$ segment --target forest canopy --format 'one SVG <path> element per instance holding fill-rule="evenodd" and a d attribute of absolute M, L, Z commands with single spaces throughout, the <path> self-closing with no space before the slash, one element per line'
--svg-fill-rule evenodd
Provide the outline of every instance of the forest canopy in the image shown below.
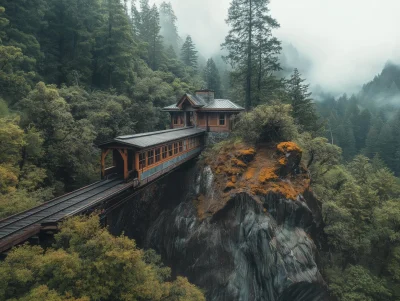
<path fill-rule="evenodd" d="M 165 129 L 168 125 L 168 116 L 160 110 L 165 106 L 170 105 L 185 93 L 204 88 L 214 89 L 217 98 L 227 98 L 246 107 L 247 111 L 238 117 L 234 134 L 250 143 L 295 140 L 304 150 L 303 160 L 310 173 L 313 191 L 321 201 L 328 251 L 321 253 L 321 271 L 328 283 L 332 294 L 340 300 L 400 300 L 400 183 L 400 110 L 397 100 L 400 95 L 400 67 L 391 62 L 357 94 L 335 97 L 325 92 L 312 95 L 306 80 L 296 66 L 287 66 L 280 58 L 283 43 L 273 34 L 280 25 L 271 13 L 268 0 L 232 0 L 227 19 L 229 30 L 218 56 L 204 58 L 194 34 L 180 36 L 172 3 L 151 6 L 149 1 L 91 0 L 34 0 L 28 1 L 0 0 L 0 219 L 30 208 L 53 198 L 97 180 L 99 171 L 97 144 L 120 135 Z M 184 278 L 171 279 L 169 269 L 163 267 L 155 253 L 139 251 L 134 242 L 125 237 L 113 237 L 105 230 L 100 228 L 96 217 L 78 217 L 66 222 L 57 236 L 55 246 L 45 250 L 39 247 L 24 246 L 14 249 L 0 265 L 0 295 L 2 299 L 23 300 L 132 300 L 139 298 L 150 300 L 204 300 L 202 293 Z M 291 73 L 283 76 L 282 69 Z M 127 287 L 125 281 L 135 284 Z"/>

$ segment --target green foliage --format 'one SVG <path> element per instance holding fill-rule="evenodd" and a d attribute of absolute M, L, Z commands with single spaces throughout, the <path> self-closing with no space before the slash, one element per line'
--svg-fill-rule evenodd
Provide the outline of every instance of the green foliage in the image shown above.
<path fill-rule="evenodd" d="M 301 76 L 298 70 L 294 68 L 294 71 L 291 77 L 287 82 L 287 91 L 290 102 L 292 106 L 292 116 L 301 127 L 304 131 L 313 132 L 318 131 L 318 123 L 317 125 L 318 117 L 312 99 L 310 99 L 311 94 L 312 93 L 308 92 L 309 85 L 303 84 L 305 80 L 301 78 Z"/>
<path fill-rule="evenodd" d="M 331 282 L 330 288 L 334 295 L 340 299 L 338 300 L 355 301 L 367 301 L 390 300 L 391 294 L 384 282 L 371 274 L 368 270 L 360 266 L 351 266 L 344 271 L 333 269 L 329 271 L 328 276 Z"/>
<path fill-rule="evenodd" d="M 197 60 L 198 58 L 196 49 L 192 39 L 190 35 L 188 36 L 187 36 L 185 41 L 181 49 L 181 59 L 184 64 L 188 67 L 192 68 L 194 70 L 198 69 L 197 68 Z"/>
<path fill-rule="evenodd" d="M 170 2 L 163 2 L 160 6 L 160 23 L 161 29 L 160 34 L 164 37 L 163 41 L 166 48 L 172 47 L 172 49 L 175 53 L 175 54 L 179 52 L 179 46 L 180 38 L 178 34 L 178 30 L 176 25 L 177 19 Z"/>
<path fill-rule="evenodd" d="M 92 180 L 96 173 L 93 163 L 95 159 L 96 153 L 92 146 L 92 143 L 96 136 L 94 127 L 87 119 L 83 119 L 75 121 L 70 111 L 70 107 L 63 97 L 61 97 L 56 87 L 52 86 L 47 86 L 43 83 L 39 83 L 34 90 L 31 91 L 27 98 L 20 102 L 20 106 L 25 116 L 22 123 L 25 126 L 33 125 L 38 130 L 42 133 L 44 150 L 47 155 L 43 163 L 49 172 L 49 180 L 53 185 L 57 181 L 63 181 L 67 186 L 72 184 L 77 180 L 82 183 L 86 183 Z"/>
<path fill-rule="evenodd" d="M 94 85 L 107 89 L 115 88 L 119 93 L 130 93 L 130 86 L 134 79 L 134 65 L 136 48 L 130 21 L 120 0 L 108 0 L 101 3 L 102 21 L 100 27 L 96 34 L 96 42 L 94 58 L 96 67 L 94 73 Z"/>
<path fill-rule="evenodd" d="M 219 72 L 219 71 L 216 66 L 214 61 L 212 58 L 207 61 L 207 65 L 203 71 L 203 77 L 206 84 L 205 88 L 209 89 L 214 90 L 216 99 L 217 98 L 222 98 L 221 83 Z"/>
<path fill-rule="evenodd" d="M 250 143 L 258 143 L 274 141 L 274 142 L 289 141 L 296 138 L 298 134 L 297 129 L 291 116 L 291 106 L 282 104 L 269 105 L 260 105 L 250 112 L 240 114 L 235 122 L 234 131 L 235 135 Z"/>
<path fill-rule="evenodd" d="M 61 228 L 60 233 L 56 235 L 54 248 L 44 250 L 39 247 L 25 246 L 14 248 L 0 265 L 0 299 L 5 300 L 37 300 L 42 297 L 48 300 L 173 300 L 197 301 L 206 300 L 200 290 L 188 282 L 186 278 L 179 277 L 174 281 L 170 281 L 170 272 L 168 268 L 160 266 L 159 257 L 152 252 L 144 252 L 136 247 L 135 242 L 123 236 L 114 237 L 105 229 L 100 228 L 98 216 L 78 217 L 65 221 Z"/>

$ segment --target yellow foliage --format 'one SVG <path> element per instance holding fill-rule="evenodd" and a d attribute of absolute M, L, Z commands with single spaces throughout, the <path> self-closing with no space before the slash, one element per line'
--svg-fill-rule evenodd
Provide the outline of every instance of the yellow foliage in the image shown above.
<path fill-rule="evenodd" d="M 245 149 L 239 150 L 237 151 L 237 155 L 238 157 L 243 156 L 251 155 L 255 155 L 256 152 L 254 148 L 247 148 L 249 149 Z"/>
<path fill-rule="evenodd" d="M 64 301 L 109 300 L 159 300 L 204 301 L 203 293 L 196 287 L 188 282 L 186 278 L 178 277 L 175 281 L 165 282 L 170 276 L 170 270 L 162 265 L 159 257 L 155 252 L 139 250 L 134 241 L 122 235 L 118 237 L 113 236 L 105 229 L 100 228 L 99 218 L 94 215 L 90 217 L 79 216 L 66 221 L 60 226 L 60 233 L 54 236 L 56 241 L 52 248 L 45 250 L 39 247 L 33 247 L 26 245 L 12 249 L 5 260 L 0 262 L 0 282 L 5 289 L 0 290 L 0 300 L 19 300 L 23 301 L 34 300 Z"/>
<path fill-rule="evenodd" d="M 226 185 L 225 189 L 232 189 L 236 187 L 234 183 L 230 181 L 228 181 Z"/>
<path fill-rule="evenodd" d="M 234 158 L 231 160 L 232 164 L 236 165 L 238 167 L 247 167 L 247 163 L 246 165 L 242 160 L 235 158 Z"/>
<path fill-rule="evenodd" d="M 278 179 L 278 175 L 277 177 L 275 168 L 263 168 L 260 173 L 259 176 L 259 181 L 262 183 L 264 183 L 271 180 L 275 180 Z"/>
<path fill-rule="evenodd" d="M 286 165 L 287 163 L 287 159 L 285 157 L 281 157 L 278 162 L 279 162 L 280 165 Z"/>
<path fill-rule="evenodd" d="M 244 176 L 245 180 L 249 180 L 253 178 L 255 174 L 256 170 L 256 168 L 255 168 L 249 167 L 251 168 L 248 168 Z"/>
<path fill-rule="evenodd" d="M 279 144 L 278 144 L 277 148 L 281 153 L 292 152 L 294 151 L 299 152 L 301 153 L 302 151 L 301 149 L 296 143 L 292 142 L 283 142 Z"/>

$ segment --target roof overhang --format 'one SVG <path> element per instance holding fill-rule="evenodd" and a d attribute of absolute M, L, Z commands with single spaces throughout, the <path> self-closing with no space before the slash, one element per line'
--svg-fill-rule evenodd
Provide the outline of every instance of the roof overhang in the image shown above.
<path fill-rule="evenodd" d="M 190 98 L 188 94 L 185 94 L 179 101 L 176 106 L 180 108 L 181 108 L 185 100 L 188 100 L 191 105 L 196 108 L 199 108 L 203 106 L 204 105 L 199 105 L 194 103 L 192 99 Z"/>
<path fill-rule="evenodd" d="M 194 137 L 205 134 L 205 130 L 196 128 L 196 132 L 194 132 L 180 137 L 172 138 L 170 140 L 160 141 L 153 144 L 149 144 L 145 146 L 126 141 L 131 136 L 124 136 L 118 137 L 112 140 L 102 143 L 96 146 L 102 149 L 123 148 L 139 150 L 152 148 L 161 145 L 172 143 L 179 140 L 186 138 Z M 191 129 L 195 129 L 195 128 L 191 127 L 192 128 L 182 128 L 162 131 L 146 133 L 136 134 L 134 138 L 138 138 L 147 136 L 152 135 L 160 135 L 173 132 L 178 132 Z"/>

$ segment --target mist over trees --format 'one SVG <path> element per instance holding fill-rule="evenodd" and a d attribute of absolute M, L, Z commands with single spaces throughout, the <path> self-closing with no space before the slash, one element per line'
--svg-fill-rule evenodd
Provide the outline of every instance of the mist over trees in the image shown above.
<path fill-rule="evenodd" d="M 281 49 L 280 42 L 276 38 L 272 36 L 272 29 L 279 28 L 279 23 L 270 16 L 268 6 L 269 0 L 233 0 L 229 9 L 227 22 L 230 26 L 230 30 L 222 46 L 229 53 L 226 57 L 227 62 L 235 69 L 234 80 L 240 88 L 244 89 L 245 99 L 245 106 L 247 110 L 258 104 L 265 100 L 264 96 L 272 73 L 280 69 L 279 62 L 277 56 Z"/>
<path fill-rule="evenodd" d="M 304 61 L 293 67 L 297 60 L 282 59 L 281 42 L 273 34 L 279 24 L 270 13 L 268 0 L 233 0 L 229 9 L 227 23 L 231 27 L 220 52 L 206 59 L 198 49 L 203 41 L 193 40 L 190 34 L 181 38 L 173 6 L 168 2 L 151 6 L 148 0 L 125 1 L 111 0 L 40 0 L 28 1 L 0 0 L 0 218 L 25 210 L 96 180 L 99 174 L 97 144 L 120 135 L 166 129 L 170 121 L 160 109 L 177 101 L 184 93 L 203 88 L 215 90 L 216 98 L 228 98 L 250 110 L 241 129 L 243 136 L 248 135 L 248 129 L 266 120 L 253 120 L 259 116 L 280 120 L 294 131 L 292 137 L 302 145 L 314 192 L 322 202 L 327 251 L 321 251 L 322 271 L 333 294 L 341 300 L 399 300 L 400 240 L 400 197 L 399 179 L 400 171 L 400 66 L 387 64 L 381 74 L 365 85 L 358 94 L 334 97 L 322 91 L 318 96 L 312 95 L 304 71 Z M 8 288 L 0 293 L 6 297 L 21 284 L 8 279 L 7 272 L 17 272 L 14 268 L 20 254 L 35 259 L 54 261 L 54 252 L 59 252 L 78 266 L 81 262 L 81 253 L 74 249 L 45 251 L 23 247 L 14 253 L 0 268 Z M 44 287 L 38 292 L 34 285 L 45 285 L 45 279 L 38 277 L 19 294 L 46 296 L 53 294 Z M 138 254 L 138 262 L 143 268 L 142 256 L 132 243 L 121 238 L 128 251 Z M 78 231 L 76 223 L 93 221 L 74 220 L 63 229 Z M 199 292 L 185 281 L 181 282 L 197 299 Z M 158 288 L 179 286 L 179 282 L 167 283 L 159 280 Z M 38 274 L 45 268 L 40 264 L 28 268 Z M 97 230 L 90 234 L 99 240 Z"/>

